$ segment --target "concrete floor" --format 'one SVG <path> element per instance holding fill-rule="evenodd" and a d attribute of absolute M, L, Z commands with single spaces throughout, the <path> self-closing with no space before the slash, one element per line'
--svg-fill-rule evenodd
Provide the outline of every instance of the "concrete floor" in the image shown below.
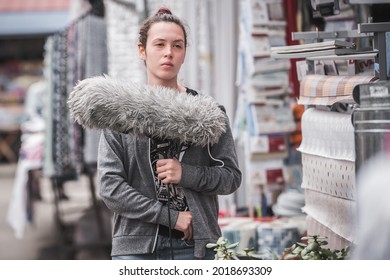
<path fill-rule="evenodd" d="M 66 182 L 64 188 L 69 200 L 63 200 L 56 204 L 54 197 L 54 190 L 49 179 L 41 176 L 39 181 L 42 200 L 34 200 L 33 207 L 33 216 L 32 223 L 28 224 L 24 233 L 23 238 L 19 239 L 15 237 L 14 231 L 6 221 L 6 217 L 14 184 L 16 164 L 2 164 L 0 166 L 0 260 L 35 260 L 66 259 L 109 259 L 111 240 L 110 226 L 111 215 L 105 206 L 98 200 L 98 207 L 94 209 L 90 190 L 88 177 L 82 175 L 79 180 Z M 101 219 L 101 223 L 97 223 L 97 217 Z M 59 205 L 57 213 L 55 205 Z"/>

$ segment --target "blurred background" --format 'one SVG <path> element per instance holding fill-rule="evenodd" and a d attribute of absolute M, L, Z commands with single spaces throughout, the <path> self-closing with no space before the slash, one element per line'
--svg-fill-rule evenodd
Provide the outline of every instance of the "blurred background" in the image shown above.
<path fill-rule="evenodd" d="M 60 94 L 67 91 L 66 84 L 56 83 L 55 90 L 53 79 L 61 80 L 65 71 L 62 67 L 82 53 L 61 55 L 58 49 L 54 52 L 52 40 L 56 40 L 66 33 L 75 32 L 77 22 L 88 16 L 98 21 L 104 17 L 104 9 L 102 1 L 45 0 L 8 1 L 1 0 L 0 5 L 0 200 L 0 247 L 0 259 L 109 259 L 110 243 L 110 218 L 108 213 L 96 198 L 95 178 L 93 173 L 69 165 L 71 155 L 70 148 L 74 143 L 56 147 L 65 153 L 58 155 L 62 160 L 52 157 L 43 169 L 44 147 L 51 149 L 57 141 L 47 134 L 54 132 L 55 137 L 63 137 L 65 144 L 73 131 L 65 113 L 66 109 L 61 102 L 50 94 L 54 91 Z M 79 75 L 73 79 L 81 79 L 85 73 L 81 61 L 78 66 L 80 70 Z M 80 46 L 88 31 L 78 33 Z M 63 49 L 73 44 L 69 41 L 62 41 Z M 104 73 L 101 67 L 96 69 L 96 74 Z M 105 32 L 104 27 L 102 22 L 99 27 Z M 102 44 L 107 39 L 101 36 Z M 62 190 L 66 181 L 66 192 Z M 49 123 L 59 125 L 51 127 Z M 58 114 L 55 118 L 51 113 Z"/>
<path fill-rule="evenodd" d="M 66 103 L 68 93 L 78 81 L 91 76 L 107 74 L 144 83 L 146 78 L 143 64 L 138 57 L 137 48 L 138 30 L 143 20 L 162 6 L 167 6 L 178 16 L 188 19 L 190 48 L 187 54 L 187 66 L 182 68 L 180 79 L 188 86 L 207 92 L 219 87 L 214 96 L 223 100 L 232 120 L 234 115 L 236 98 L 235 71 L 237 44 L 238 1 L 186 1 L 170 0 L 166 1 L 147 0 L 0 0 L 0 225 L 0 259 L 110 259 L 111 233 L 111 215 L 99 199 L 96 183 L 96 165 L 99 131 L 84 129 L 70 119 Z M 211 48 L 223 46 L 223 50 L 213 57 Z M 215 25 L 226 28 L 227 33 L 216 32 Z M 221 77 L 212 81 L 213 73 Z"/>

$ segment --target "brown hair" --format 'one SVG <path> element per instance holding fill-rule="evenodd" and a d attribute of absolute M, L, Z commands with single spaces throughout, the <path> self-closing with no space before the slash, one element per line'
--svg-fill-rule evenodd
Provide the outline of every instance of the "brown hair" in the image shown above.
<path fill-rule="evenodd" d="M 144 21 L 140 29 L 139 34 L 138 44 L 142 45 L 146 50 L 146 45 L 148 34 L 148 32 L 150 28 L 154 23 L 163 22 L 171 22 L 176 24 L 180 26 L 183 29 L 185 48 L 187 45 L 187 34 L 185 26 L 184 28 L 184 23 L 167 8 L 165 7 L 161 7 L 155 14 Z"/>

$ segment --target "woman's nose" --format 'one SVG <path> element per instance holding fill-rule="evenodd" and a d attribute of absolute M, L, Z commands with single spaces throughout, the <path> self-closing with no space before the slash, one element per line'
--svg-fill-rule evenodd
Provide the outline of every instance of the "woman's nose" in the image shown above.
<path fill-rule="evenodd" d="M 165 56 L 171 56 L 172 54 L 172 47 L 168 45 L 165 49 Z"/>

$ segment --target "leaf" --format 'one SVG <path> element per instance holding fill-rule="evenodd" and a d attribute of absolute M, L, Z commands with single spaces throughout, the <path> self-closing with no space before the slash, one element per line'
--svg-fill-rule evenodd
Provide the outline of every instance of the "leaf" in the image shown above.
<path fill-rule="evenodd" d="M 300 254 L 302 257 L 302 258 L 308 254 L 308 252 L 306 248 L 304 248 L 300 253 Z"/>
<path fill-rule="evenodd" d="M 223 243 L 224 239 L 222 236 L 218 238 L 217 243 L 219 245 Z"/>
<path fill-rule="evenodd" d="M 314 238 L 311 236 L 305 236 L 300 238 L 302 239 L 300 240 L 309 240 Z"/>
<path fill-rule="evenodd" d="M 236 248 L 239 244 L 239 242 L 237 242 L 232 244 L 231 244 L 226 247 L 228 249 Z"/>
<path fill-rule="evenodd" d="M 320 246 L 317 242 L 313 242 L 307 245 L 309 246 L 306 247 L 309 252 L 314 251 L 319 251 L 317 250 L 321 247 Z"/>
<path fill-rule="evenodd" d="M 227 240 L 222 237 L 220 237 L 217 242 L 218 245 L 220 246 L 224 246 L 228 243 Z"/>
<path fill-rule="evenodd" d="M 206 248 L 210 248 L 209 249 L 217 247 L 218 245 L 214 243 L 208 243 L 207 245 L 206 243 Z"/>
<path fill-rule="evenodd" d="M 247 255 L 248 254 L 252 252 L 255 252 L 255 248 L 253 247 L 251 248 L 245 248 L 244 251 Z"/>
<path fill-rule="evenodd" d="M 298 254 L 304 249 L 301 247 L 297 247 L 291 252 L 294 254 Z"/>

